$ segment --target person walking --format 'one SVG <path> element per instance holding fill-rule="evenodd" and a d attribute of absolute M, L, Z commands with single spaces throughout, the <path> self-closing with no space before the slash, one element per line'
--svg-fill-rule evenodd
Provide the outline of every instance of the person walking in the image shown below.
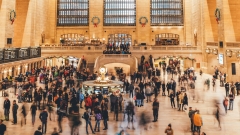
<path fill-rule="evenodd" d="M 6 97 L 4 101 L 4 106 L 3 104 L 4 110 L 4 114 L 6 122 L 7 121 L 9 121 L 9 116 L 11 103 L 10 100 Z"/>
<path fill-rule="evenodd" d="M 116 98 L 114 109 L 114 117 L 115 115 L 114 119 L 117 121 L 118 121 L 118 117 L 119 109 L 119 100 L 120 99 Z"/>
<path fill-rule="evenodd" d="M 35 102 L 34 101 L 30 108 L 32 117 L 32 126 L 34 126 L 35 122 L 36 113 L 37 107 Z"/>
<path fill-rule="evenodd" d="M 83 108 L 82 105 L 83 100 L 84 102 L 84 95 L 81 90 L 79 96 L 80 100 L 79 98 L 80 104 L 80 108 Z"/>
<path fill-rule="evenodd" d="M 164 80 L 161 85 L 162 85 L 162 96 L 166 96 L 165 92 L 166 86 L 165 81 Z"/>
<path fill-rule="evenodd" d="M 199 113 L 199 110 L 197 110 L 193 117 L 193 119 L 195 130 L 196 131 L 200 134 L 201 130 L 201 126 L 203 126 L 203 125 L 202 119 Z"/>
<path fill-rule="evenodd" d="M 175 108 L 175 103 L 174 99 L 175 97 L 172 91 L 170 95 L 171 96 L 169 96 L 172 108 Z"/>
<path fill-rule="evenodd" d="M 153 109 L 152 107 L 153 112 L 153 116 L 154 118 L 153 122 L 156 122 L 158 119 L 159 105 L 158 99 L 156 97 L 152 105 Z"/>
<path fill-rule="evenodd" d="M 166 135 L 173 135 L 174 134 L 171 124 L 168 124 L 167 128 L 165 130 Z"/>
<path fill-rule="evenodd" d="M 17 115 L 18 105 L 16 103 L 16 99 L 15 101 L 14 99 L 12 108 L 13 118 L 13 123 L 14 125 L 17 124 Z"/>
<path fill-rule="evenodd" d="M 85 118 L 86 124 L 86 132 L 88 135 L 88 125 L 89 125 L 91 129 L 93 134 L 95 134 L 95 133 L 92 127 L 91 120 L 92 115 L 93 116 L 91 112 L 91 111 L 90 107 L 88 110 L 87 108 L 83 115 L 84 120 Z"/>
<path fill-rule="evenodd" d="M 40 113 L 39 117 L 42 123 L 42 133 L 45 134 L 46 134 L 47 128 L 47 124 L 48 114 L 46 108 L 44 108 L 44 110 Z"/>
<path fill-rule="evenodd" d="M 150 102 L 151 102 L 151 98 L 152 92 L 151 88 L 147 83 L 145 91 L 147 98 L 147 103 Z"/>
<path fill-rule="evenodd" d="M 102 112 L 103 121 L 104 125 L 104 129 L 102 130 L 107 130 L 108 129 L 108 125 L 107 121 L 109 120 L 108 112 L 106 107 L 105 106 Z"/>
<path fill-rule="evenodd" d="M 62 112 L 58 110 L 57 112 L 58 116 L 58 121 L 59 133 L 62 133 L 62 124 L 63 112 Z"/>
<path fill-rule="evenodd" d="M 227 110 L 233 110 L 233 106 L 235 95 L 232 94 L 232 91 L 229 95 L 229 101 L 230 99 L 229 105 L 229 109 Z"/>

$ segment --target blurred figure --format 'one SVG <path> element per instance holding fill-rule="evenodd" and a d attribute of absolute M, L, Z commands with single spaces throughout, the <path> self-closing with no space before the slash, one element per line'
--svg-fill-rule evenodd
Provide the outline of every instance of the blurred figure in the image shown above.
<path fill-rule="evenodd" d="M 42 131 L 41 125 L 39 125 L 38 128 L 34 133 L 34 135 L 42 135 L 41 129 Z"/>
<path fill-rule="evenodd" d="M 128 104 L 126 108 L 128 118 L 128 126 L 127 124 L 128 129 L 130 129 L 130 125 L 129 124 L 132 123 L 132 128 L 135 129 L 133 123 L 133 121 L 135 113 L 134 108 L 134 104 L 132 102 L 128 102 Z"/>
<path fill-rule="evenodd" d="M 158 99 L 156 97 L 152 105 L 153 109 L 152 108 L 153 112 L 153 116 L 154 118 L 153 122 L 156 122 L 158 119 L 159 105 Z"/>
<path fill-rule="evenodd" d="M 94 114 L 95 112 L 95 119 L 96 121 L 95 125 L 94 132 L 100 132 L 100 122 L 102 118 L 101 111 L 99 107 L 96 107 Z M 98 129 L 98 130 L 97 131 L 97 129 Z"/>
<path fill-rule="evenodd" d="M 51 101 L 50 100 L 48 104 L 47 107 L 48 105 L 48 110 L 50 122 L 52 119 L 52 113 L 53 115 L 53 120 L 55 121 L 54 108 L 53 102 Z"/>
<path fill-rule="evenodd" d="M 72 109 L 70 113 L 69 118 L 70 124 L 69 122 L 71 130 L 71 135 L 79 135 L 79 125 L 81 125 L 80 116 L 79 112 L 74 109 Z"/>
<path fill-rule="evenodd" d="M 218 109 L 220 109 L 218 105 L 217 104 L 217 109 L 215 115 L 216 120 L 218 121 L 218 125 L 221 130 L 221 126 L 220 115 L 220 110 Z"/>
<path fill-rule="evenodd" d="M 55 126 L 53 133 L 50 135 L 59 135 L 58 131 L 57 133 L 57 128 Z"/>
<path fill-rule="evenodd" d="M 64 113 L 58 110 L 57 109 L 58 121 L 59 133 L 62 133 L 62 120 Z"/>
<path fill-rule="evenodd" d="M 140 114 L 140 118 L 139 125 L 142 125 L 146 131 L 148 128 L 148 124 L 149 124 L 151 120 L 151 116 L 145 111 Z"/>
<path fill-rule="evenodd" d="M 174 134 L 171 124 L 168 124 L 167 128 L 165 130 L 166 135 L 174 135 Z"/>

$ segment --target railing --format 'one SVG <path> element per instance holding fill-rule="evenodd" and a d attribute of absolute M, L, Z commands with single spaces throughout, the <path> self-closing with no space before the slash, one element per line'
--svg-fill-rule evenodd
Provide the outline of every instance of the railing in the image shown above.
<path fill-rule="evenodd" d="M 209 46 L 218 46 L 218 42 L 206 42 L 206 45 Z"/>
<path fill-rule="evenodd" d="M 230 47 L 240 47 L 240 43 L 236 42 L 229 42 L 225 44 L 227 45 L 225 46 Z"/>
<path fill-rule="evenodd" d="M 79 58 L 78 65 L 77 64 L 77 69 L 80 70 L 81 62 L 82 62 L 82 58 Z"/>
<path fill-rule="evenodd" d="M 131 56 L 132 55 L 122 54 L 104 54 L 106 55 L 102 55 L 106 58 L 130 58 Z"/>
<path fill-rule="evenodd" d="M 156 51 L 162 51 L 169 50 L 173 51 L 175 50 L 177 51 L 182 50 L 184 51 L 189 50 L 193 50 L 199 51 L 201 50 L 201 46 L 131 46 L 130 49 L 131 52 L 138 51 L 149 51 L 147 50 Z M 42 50 L 75 50 L 92 51 L 98 51 L 100 52 L 105 50 L 105 46 L 41 46 Z M 238 46 L 234 44 L 234 47 L 238 47 Z"/>

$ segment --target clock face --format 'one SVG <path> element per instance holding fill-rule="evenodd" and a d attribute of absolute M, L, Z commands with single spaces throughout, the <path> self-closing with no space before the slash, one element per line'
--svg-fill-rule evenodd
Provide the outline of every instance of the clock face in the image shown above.
<path fill-rule="evenodd" d="M 100 73 L 102 74 L 106 73 L 106 68 L 105 67 L 101 67 L 99 70 Z"/>

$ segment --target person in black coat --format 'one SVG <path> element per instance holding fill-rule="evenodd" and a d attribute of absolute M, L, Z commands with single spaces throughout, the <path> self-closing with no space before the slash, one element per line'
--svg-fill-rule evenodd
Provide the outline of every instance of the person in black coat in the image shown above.
<path fill-rule="evenodd" d="M 153 116 L 154 118 L 153 122 L 156 122 L 158 119 L 159 105 L 158 99 L 156 97 L 152 105 L 153 109 L 152 108 L 153 112 Z"/>
<path fill-rule="evenodd" d="M 185 104 L 186 105 L 188 106 L 188 98 L 186 93 L 185 93 L 183 98 L 182 111 Z"/>
<path fill-rule="evenodd" d="M 10 100 L 7 98 L 5 98 L 4 103 L 3 107 L 4 105 L 4 112 L 5 120 L 8 121 L 9 121 L 9 115 L 10 111 L 9 113 L 11 102 L 10 104 Z"/>
<path fill-rule="evenodd" d="M 229 93 L 229 86 L 230 86 L 228 82 L 225 84 L 226 97 L 228 97 Z"/>
<path fill-rule="evenodd" d="M 119 109 L 119 99 L 117 97 L 116 99 L 114 108 L 115 120 L 118 121 L 118 117 Z"/>

